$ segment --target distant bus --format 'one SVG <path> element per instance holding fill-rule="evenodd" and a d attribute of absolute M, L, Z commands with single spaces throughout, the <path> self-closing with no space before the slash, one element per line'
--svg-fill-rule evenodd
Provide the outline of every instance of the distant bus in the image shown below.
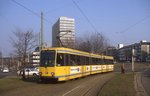
<path fill-rule="evenodd" d="M 68 48 L 60 47 L 56 48 L 45 48 L 41 50 L 40 61 L 39 73 L 40 79 L 44 81 L 45 80 L 53 79 L 57 81 L 64 81 L 72 79 L 86 76 L 91 74 L 95 74 L 105 72 L 109 72 L 114 70 L 113 59 L 113 57 L 109 56 L 100 55 L 86 52 L 81 51 Z"/>

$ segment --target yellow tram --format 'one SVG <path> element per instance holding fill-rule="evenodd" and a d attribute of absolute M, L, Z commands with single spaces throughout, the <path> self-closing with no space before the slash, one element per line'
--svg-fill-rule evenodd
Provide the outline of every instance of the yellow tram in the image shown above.
<path fill-rule="evenodd" d="M 81 51 L 68 48 L 60 47 L 56 48 L 46 48 L 42 49 L 41 53 L 40 68 L 40 73 L 39 71 L 40 79 L 42 80 L 53 79 L 57 81 L 64 81 L 72 79 L 86 76 L 91 74 L 95 74 L 104 72 L 108 72 L 113 71 L 114 67 L 113 62 L 113 57 L 109 56 L 99 55 L 86 52 Z"/>

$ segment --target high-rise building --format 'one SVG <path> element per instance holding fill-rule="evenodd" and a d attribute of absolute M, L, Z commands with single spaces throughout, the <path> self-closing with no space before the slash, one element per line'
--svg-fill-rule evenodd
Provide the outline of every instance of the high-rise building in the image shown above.
<path fill-rule="evenodd" d="M 57 47 L 62 46 L 67 47 L 74 48 L 75 44 L 75 20 L 72 18 L 64 17 L 60 17 L 57 22 L 53 25 L 52 30 L 52 47 Z"/>

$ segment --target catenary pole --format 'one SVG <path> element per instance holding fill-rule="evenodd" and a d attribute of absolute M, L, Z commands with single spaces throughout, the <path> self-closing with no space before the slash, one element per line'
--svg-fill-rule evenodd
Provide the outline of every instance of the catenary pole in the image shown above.
<path fill-rule="evenodd" d="M 44 42 L 44 38 L 43 33 L 44 35 L 43 26 L 43 12 L 41 12 L 41 50 L 43 48 Z"/>

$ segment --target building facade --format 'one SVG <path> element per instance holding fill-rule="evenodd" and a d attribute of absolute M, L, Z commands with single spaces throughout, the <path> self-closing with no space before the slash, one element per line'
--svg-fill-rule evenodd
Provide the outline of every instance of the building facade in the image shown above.
<path fill-rule="evenodd" d="M 40 52 L 39 51 L 36 51 L 32 52 L 32 62 L 33 66 L 39 66 L 40 62 Z"/>
<path fill-rule="evenodd" d="M 52 31 L 52 47 L 58 47 L 62 46 L 72 48 L 75 46 L 75 20 L 72 18 L 64 17 L 60 17 L 54 25 L 53 24 Z"/>
<path fill-rule="evenodd" d="M 34 48 L 36 49 L 32 52 L 31 57 L 31 61 L 30 61 L 33 66 L 39 66 L 40 64 L 40 47 L 36 47 L 38 48 Z"/>
<path fill-rule="evenodd" d="M 103 52 L 104 55 L 113 56 L 115 61 L 117 60 L 117 48 L 115 47 L 109 47 L 106 49 L 107 50 Z"/>
<path fill-rule="evenodd" d="M 127 46 L 121 47 L 123 48 L 118 49 L 117 54 L 118 52 L 118 60 L 121 61 L 131 61 L 132 59 L 133 54 L 135 59 L 135 61 L 140 62 L 145 62 L 149 60 L 150 58 L 150 42 L 145 41 L 141 41 L 138 43 L 132 44 Z M 134 50 L 134 55 L 133 52 L 132 51 Z"/>

